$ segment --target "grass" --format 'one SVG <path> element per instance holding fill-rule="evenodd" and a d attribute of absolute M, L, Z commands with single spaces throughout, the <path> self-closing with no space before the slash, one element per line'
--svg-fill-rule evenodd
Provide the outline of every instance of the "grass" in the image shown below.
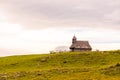
<path fill-rule="evenodd" d="M 113 51 L 95 52 L 66 52 L 53 54 L 49 54 L 31 55 L 13 56 L 5 57 L 1 57 L 0 60 L 0 80 L 120 80 L 120 52 L 119 50 L 117 51 Z"/>

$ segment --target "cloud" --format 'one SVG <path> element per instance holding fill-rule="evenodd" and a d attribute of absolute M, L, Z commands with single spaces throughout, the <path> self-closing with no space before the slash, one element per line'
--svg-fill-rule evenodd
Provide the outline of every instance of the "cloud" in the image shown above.
<path fill-rule="evenodd" d="M 0 22 L 0 35 L 9 35 L 18 33 L 22 30 L 22 26 L 18 24 L 12 24 L 5 22 Z"/>
<path fill-rule="evenodd" d="M 26 53 L 30 51 L 30 53 L 41 53 L 45 51 L 48 52 L 58 46 L 70 46 L 72 37 L 75 33 L 79 40 L 89 40 L 95 50 L 95 48 L 101 49 L 103 48 L 107 50 L 108 49 L 113 49 L 111 48 L 119 49 L 120 41 L 120 35 L 119 37 L 120 31 L 120 18 L 119 20 L 120 14 L 120 1 L 118 0 L 103 0 L 105 1 L 99 0 L 73 0 L 75 1 L 69 0 L 0 0 L 0 48 L 2 48 L 5 50 L 11 50 L 12 53 L 7 53 L 10 54 L 14 53 L 17 54 L 22 53 Z M 1 51 L 2 52 L 6 54 L 7 52 Z"/>
<path fill-rule="evenodd" d="M 73 26 L 82 27 L 86 27 L 84 26 L 91 27 L 98 27 L 115 28 L 120 29 L 119 24 L 120 20 L 116 17 L 119 16 L 120 9 L 119 11 L 120 3 L 120 1 L 119 0 L 113 1 L 115 0 L 106 0 L 102 1 L 98 0 L 74 0 L 74 3 L 73 1 L 65 0 L 58 0 L 60 1 L 52 0 L 33 0 L 1 0 L 0 3 L 2 10 L 3 8 L 8 18 L 8 20 L 15 23 L 15 22 L 23 25 L 27 27 L 25 28 L 30 28 L 35 29 L 47 27 L 62 27 L 60 26 L 67 27 L 75 27 Z M 114 16 L 115 14 L 116 18 Z"/>

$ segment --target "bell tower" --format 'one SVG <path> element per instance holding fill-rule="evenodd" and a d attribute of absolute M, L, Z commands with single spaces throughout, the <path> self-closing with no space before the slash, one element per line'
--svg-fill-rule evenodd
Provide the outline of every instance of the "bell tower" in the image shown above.
<path fill-rule="evenodd" d="M 74 44 L 77 40 L 77 37 L 76 39 L 75 34 L 72 39 L 72 43 Z"/>

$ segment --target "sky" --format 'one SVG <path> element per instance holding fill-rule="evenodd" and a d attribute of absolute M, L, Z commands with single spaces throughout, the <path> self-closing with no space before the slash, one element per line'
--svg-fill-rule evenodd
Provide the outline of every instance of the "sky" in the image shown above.
<path fill-rule="evenodd" d="M 120 49 L 120 14 L 120 0 L 0 0 L 0 56 L 18 55 L 29 54 L 35 54 L 48 53 L 53 50 L 57 47 L 64 46 L 68 47 L 72 44 L 71 42 L 72 38 L 75 34 L 78 40 L 88 40 L 92 46 L 93 50 L 99 49 L 100 50 L 115 50 Z"/>

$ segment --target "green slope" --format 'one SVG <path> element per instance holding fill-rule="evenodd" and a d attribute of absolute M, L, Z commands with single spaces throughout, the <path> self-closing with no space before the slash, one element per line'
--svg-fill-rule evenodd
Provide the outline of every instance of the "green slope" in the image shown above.
<path fill-rule="evenodd" d="M 1 57 L 0 60 L 0 80 L 120 80 L 120 51 L 107 51 L 105 52 L 70 52 L 51 54 L 33 55 L 14 56 L 6 57 Z"/>

